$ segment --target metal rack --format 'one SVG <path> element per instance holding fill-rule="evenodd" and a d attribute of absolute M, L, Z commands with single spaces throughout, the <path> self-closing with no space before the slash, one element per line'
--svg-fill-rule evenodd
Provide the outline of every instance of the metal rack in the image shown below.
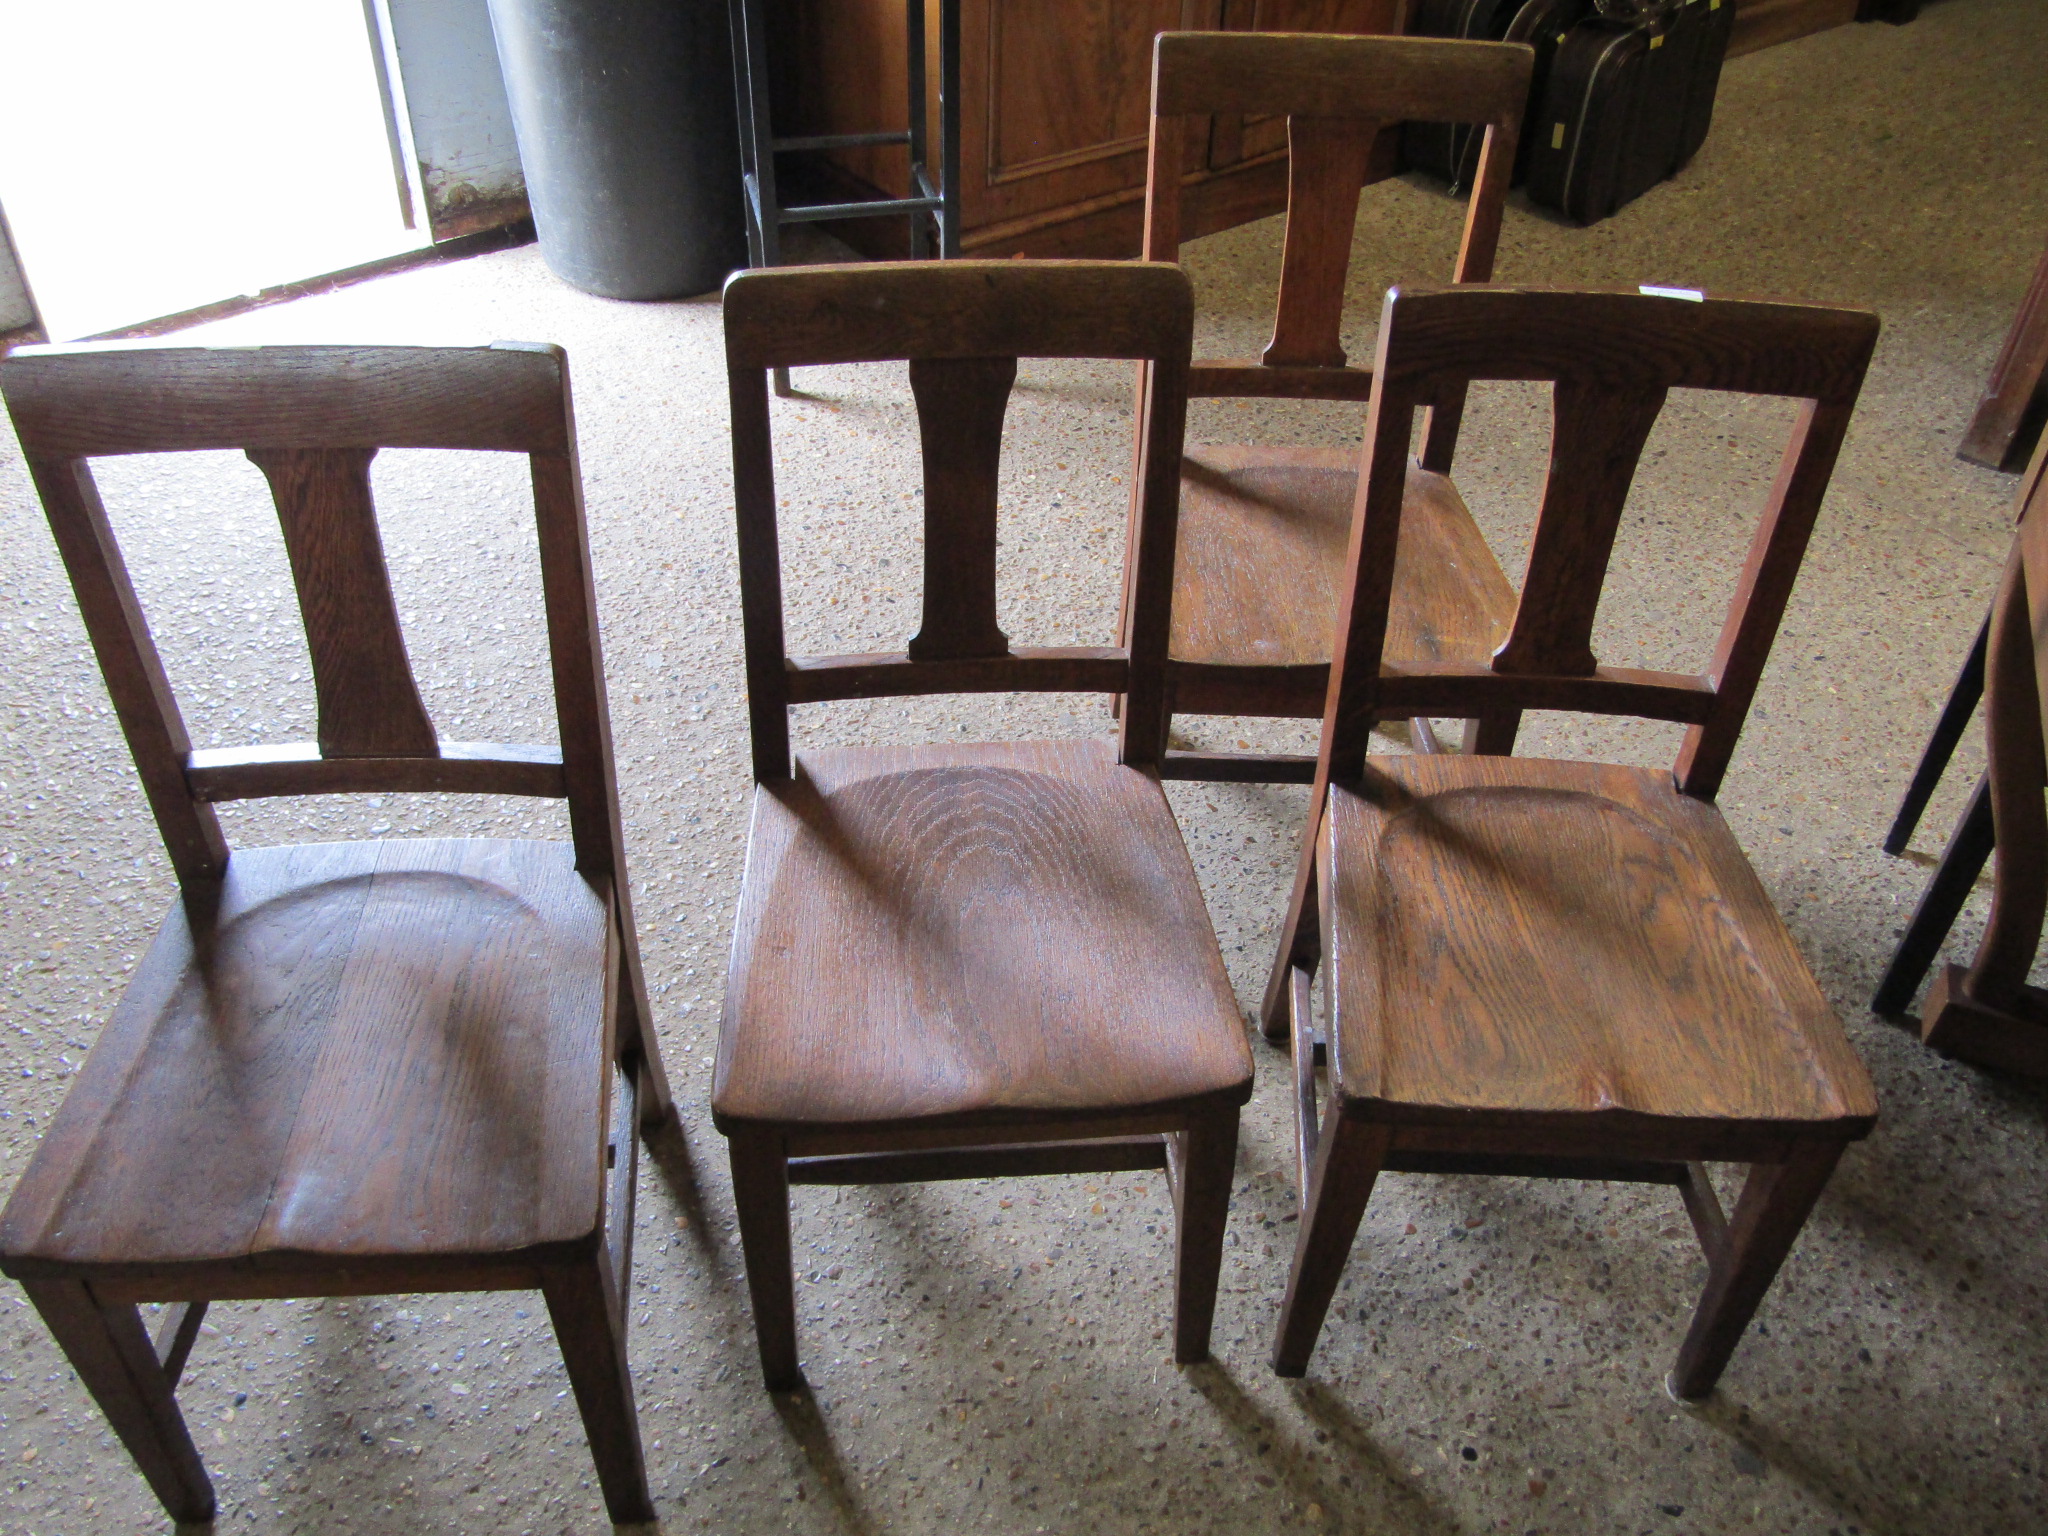
<path fill-rule="evenodd" d="M 754 267 L 779 264 L 780 230 L 785 225 L 855 218 L 909 216 L 911 258 L 929 258 L 934 231 L 941 259 L 960 254 L 959 162 L 960 158 L 960 0 L 940 0 L 939 174 L 933 178 L 925 87 L 928 63 L 925 0 L 906 0 L 908 127 L 904 130 L 778 137 L 772 131 L 767 35 L 763 0 L 731 0 L 730 8 L 749 260 Z M 774 156 L 787 152 L 896 144 L 908 146 L 912 196 L 786 207 L 781 202 Z M 776 369 L 773 386 L 780 396 L 791 393 L 787 369 Z"/>

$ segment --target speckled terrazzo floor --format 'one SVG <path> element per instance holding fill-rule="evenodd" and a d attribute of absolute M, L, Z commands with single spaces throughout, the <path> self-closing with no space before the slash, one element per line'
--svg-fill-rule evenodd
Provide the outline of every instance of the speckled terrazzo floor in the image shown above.
<path fill-rule="evenodd" d="M 662 1529 L 684 1532 L 1600 1532 L 2021 1533 L 2048 1528 L 2043 1278 L 2048 1242 L 2048 1091 L 1940 1061 L 1863 1005 L 1982 751 L 1972 739 L 1908 861 L 1875 847 L 2004 554 L 2013 481 L 1951 455 L 2047 229 L 2048 137 L 2037 127 L 2048 27 L 2036 0 L 1940 0 L 1909 28 L 1850 27 L 1731 64 L 1712 140 L 1685 175 L 1590 232 L 1512 208 L 1497 269 L 1505 280 L 1669 283 L 1869 305 L 1887 325 L 1863 405 L 1722 803 L 1878 1080 L 1884 1123 L 1849 1156 L 1713 1400 L 1686 1412 L 1660 1386 L 1702 1268 L 1675 1198 L 1656 1189 L 1390 1176 L 1381 1186 L 1308 1381 L 1284 1384 L 1264 1363 L 1292 1231 L 1282 1059 L 1265 1050 L 1243 1138 L 1213 1365 L 1178 1371 L 1167 1360 L 1168 1207 L 1156 1175 L 798 1194 L 795 1234 L 808 1397 L 772 1400 L 758 1386 L 721 1145 L 703 1109 L 747 794 L 717 304 L 605 304 L 555 284 L 530 248 L 406 275 L 210 327 L 205 340 L 561 341 L 572 357 L 636 902 L 682 1124 L 643 1168 L 631 1352 Z M 555 1533 L 603 1527 L 587 1452 L 537 1296 L 219 1306 L 181 1394 L 221 1490 L 223 1531 Z M 0 1171 L 18 1171 L 171 891 L 162 858 L 11 438 L 0 437 L 0 658 Z M 302 737 L 312 703 L 274 523 L 247 463 L 117 464 L 101 476 L 163 634 L 201 742 Z M 542 732 L 517 467 L 390 454 L 379 468 L 388 540 L 430 710 L 451 734 Z M 808 398 L 778 406 L 797 645 L 892 644 L 908 629 L 912 416 L 899 370 L 800 373 Z M 1774 410 L 1685 398 L 1658 430 L 1629 516 L 1599 637 L 1604 660 L 1695 664 L 1705 653 L 1784 421 Z M 1125 369 L 1028 367 L 1011 411 L 1005 566 L 1012 635 L 1051 642 L 1106 637 L 1113 619 L 1128 417 Z M 0 1532 L 136 1531 L 165 1522 L 17 1289 L 0 1285 Z M 1235 979 L 1249 1002 L 1267 964 L 1303 792 L 1184 785 L 1173 790 Z M 1537 400 L 1502 389 L 1474 401 L 1458 478 L 1502 551 L 1521 548 L 1543 445 Z M 1360 353 L 1387 281 L 1447 272 L 1457 212 L 1438 189 L 1401 182 L 1366 195 L 1353 278 Z M 1093 701 L 1040 698 L 811 711 L 812 739 L 1102 731 Z M 1256 346 L 1278 263 L 1277 220 L 1190 246 L 1209 352 Z M 235 811 L 237 839 L 549 824 L 542 812 L 400 799 Z M 1201 405 L 1196 439 L 1355 439 L 1352 412 Z M 1672 734 L 1537 721 L 1523 750 L 1668 760 Z M 1194 739 L 1254 739 L 1239 722 L 1188 722 Z M 1953 947 L 1975 940 L 1980 896 Z"/>

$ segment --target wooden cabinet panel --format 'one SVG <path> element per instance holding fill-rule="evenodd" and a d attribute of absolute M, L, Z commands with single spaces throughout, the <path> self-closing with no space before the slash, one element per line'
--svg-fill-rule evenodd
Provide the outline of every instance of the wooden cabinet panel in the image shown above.
<path fill-rule="evenodd" d="M 1083 210 L 1143 193 L 1152 39 L 1159 31 L 1216 24 L 1214 0 L 963 0 L 963 211 L 969 248 L 1002 247 Z"/>
<path fill-rule="evenodd" d="M 962 246 L 972 254 L 1135 256 L 1144 186 L 1153 36 L 1161 30 L 1217 28 L 1355 32 L 1401 31 L 1408 0 L 962 0 Z M 780 62 L 777 129 L 784 134 L 864 131 L 902 124 L 907 73 L 903 0 L 771 0 Z M 1269 214 L 1284 205 L 1284 122 L 1223 125 L 1209 145 L 1210 187 L 1191 188 L 1186 211 L 1190 235 Z M 837 150 L 828 159 L 820 189 L 833 197 L 907 193 L 907 159 L 899 148 Z M 897 221 L 873 220 L 835 226 L 837 232 L 871 255 L 901 254 L 905 239 Z M 936 137 L 938 0 L 927 0 L 931 60 L 926 94 Z"/>
<path fill-rule="evenodd" d="M 980 64 L 987 102 L 982 179 L 992 187 L 1141 150 L 1145 142 L 1152 36 L 1181 24 L 1182 0 L 1075 0 L 1063 13 L 1060 26 L 1048 26 L 1044 0 L 980 0 L 974 6 L 985 29 Z"/>

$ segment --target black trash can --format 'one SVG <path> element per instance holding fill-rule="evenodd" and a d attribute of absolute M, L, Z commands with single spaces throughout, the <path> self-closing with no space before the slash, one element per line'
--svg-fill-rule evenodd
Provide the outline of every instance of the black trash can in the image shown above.
<path fill-rule="evenodd" d="M 673 299 L 717 288 L 732 269 L 746 265 L 728 21 L 724 0 L 488 0 L 542 258 L 558 277 L 583 291 L 619 299 Z"/>

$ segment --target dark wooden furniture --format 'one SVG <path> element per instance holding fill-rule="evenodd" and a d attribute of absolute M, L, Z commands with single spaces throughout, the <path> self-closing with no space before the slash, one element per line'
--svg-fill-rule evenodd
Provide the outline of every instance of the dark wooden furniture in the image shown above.
<path fill-rule="evenodd" d="M 5 398 L 182 891 L 0 1217 L 0 1268 L 20 1282 L 168 1511 L 180 1521 L 209 1519 L 215 1497 L 173 1393 L 209 1300 L 538 1288 L 549 1305 L 613 1519 L 652 1519 L 624 1346 L 637 1124 L 651 1128 L 669 1113 L 629 906 L 564 358 L 551 346 L 32 349 L 0 363 Z M 241 447 L 270 481 L 300 599 L 318 706 L 317 743 L 193 750 L 87 464 L 93 456 Z M 522 452 L 531 463 L 560 747 L 442 742 L 420 702 L 395 610 L 368 482 L 372 456 L 384 446 Z M 213 808 L 219 801 L 346 791 L 502 793 L 566 799 L 574 842 L 430 839 L 229 850 Z M 153 1343 L 139 1302 L 176 1302 Z"/>
<path fill-rule="evenodd" d="M 1273 338 L 1261 357 L 1194 363 L 1190 395 L 1366 401 L 1374 382 L 1371 370 L 1349 365 L 1340 340 L 1345 284 L 1363 170 L 1379 132 L 1409 119 L 1486 125 L 1453 281 L 1472 284 L 1489 279 L 1534 55 L 1526 45 L 1415 38 L 1169 33 L 1157 39 L 1145 257 L 1177 260 L 1187 156 L 1215 115 L 1265 116 L 1284 121 L 1291 148 L 1286 232 Z M 1170 654 L 1172 711 L 1317 718 L 1327 693 L 1330 645 L 1358 476 L 1357 448 L 1190 447 L 1183 461 Z M 1515 594 L 1449 477 L 1463 402 L 1462 394 L 1434 402 L 1422 454 L 1408 469 L 1406 536 L 1398 554 L 1388 649 L 1396 658 L 1481 664 L 1506 635 Z M 1172 751 L 1163 770 L 1172 777 L 1310 779 L 1313 757 Z"/>
<path fill-rule="evenodd" d="M 1851 22 L 1885 22 L 1901 26 L 1917 18 L 1920 0 L 1724 0 L 1737 8 L 1727 56 L 1731 58 L 1792 41 Z"/>
<path fill-rule="evenodd" d="M 1111 6 L 1096 0 L 961 0 L 961 241 L 968 254 L 1127 257 L 1140 248 L 1150 56 L 1157 33 L 1184 30 L 1380 35 L 1406 31 L 1409 0 L 1139 0 Z M 779 121 L 792 136 L 857 133 L 899 120 L 909 83 L 903 0 L 768 0 L 769 28 L 788 45 L 777 72 Z M 1284 124 L 1268 116 L 1220 114 L 1204 127 L 1187 160 L 1183 236 L 1190 239 L 1278 212 L 1284 207 L 1288 174 Z M 798 171 L 821 177 L 812 193 L 828 198 L 905 197 L 914 190 L 904 149 L 883 145 L 830 148 Z M 1860 0 L 1726 0 L 1737 7 L 1730 57 L 1858 19 Z M 902 256 L 901 228 L 890 220 L 831 225 L 834 232 L 871 256 Z M 1398 128 L 1381 135 L 1367 164 L 1369 181 L 1401 171 Z M 939 100 L 939 70 L 927 64 L 927 102 Z"/>
<path fill-rule="evenodd" d="M 961 242 L 968 254 L 1129 257 L 1138 251 L 1146 169 L 1147 109 L 1153 38 L 1162 31 L 1191 29 L 1366 34 L 1402 31 L 1407 0 L 1146 0 L 1112 7 L 1084 0 L 961 0 Z M 902 0 L 777 0 L 770 23 L 790 44 L 781 82 L 790 132 L 808 135 L 838 134 L 897 120 L 907 87 L 905 21 Z M 1278 212 L 1284 205 L 1287 171 L 1284 125 L 1272 119 L 1225 114 L 1204 127 L 1188 167 L 1188 238 Z M 834 148 L 821 156 L 827 197 L 903 196 L 912 189 L 903 149 L 883 146 Z M 833 229 L 871 255 L 902 255 L 894 227 L 873 221 Z M 1399 170 L 1397 129 L 1381 138 L 1367 173 L 1377 180 Z M 926 90 L 936 102 L 939 76 L 933 70 Z"/>
<path fill-rule="evenodd" d="M 1890 828 L 1881 845 L 1884 851 L 1895 856 L 1904 853 L 1982 696 L 1989 621 L 1988 614 L 1967 652 Z"/>
<path fill-rule="evenodd" d="M 1330 698 L 1298 878 L 1264 1012 L 1269 1037 L 1292 1036 L 1303 1213 L 1273 1358 L 1281 1375 L 1303 1374 L 1379 1170 L 1473 1172 L 1667 1182 L 1679 1188 L 1709 1261 L 1709 1279 L 1669 1384 L 1681 1399 L 1710 1391 L 1847 1142 L 1869 1132 L 1877 1108 L 1866 1073 L 1713 801 L 1796 574 L 1879 328 L 1871 314 L 1787 305 L 1474 287 L 1390 293 L 1381 324 L 1358 519 L 1352 535 Z M 1645 439 L 1673 387 L 1793 396 L 1801 410 L 1709 669 L 1698 675 L 1601 666 L 1588 643 L 1624 501 Z M 1552 381 L 1555 406 L 1550 466 L 1527 574 L 1509 638 L 1490 663 L 1397 661 L 1387 643 L 1414 415 L 1477 378 Z M 1680 721 L 1689 727 L 1674 771 L 1486 755 L 1367 757 L 1369 725 L 1403 715 L 1514 717 L 1531 707 Z M 1753 1164 L 1737 1208 L 1725 1218 L 1700 1164 L 1711 1160 Z M 1322 965 L 1330 1104 L 1318 1115 L 1311 988 Z"/>
<path fill-rule="evenodd" d="M 1976 1064 L 2036 1076 L 2048 1076 L 2048 991 L 2027 984 L 2048 908 L 2048 812 L 2042 795 L 2048 776 L 2041 680 L 2048 665 L 2048 629 L 2034 616 L 2048 611 L 2048 515 L 2030 515 L 2023 500 L 2020 525 L 1990 617 L 1985 658 L 1987 773 L 1979 784 L 1901 945 L 1901 955 L 1917 959 L 1919 971 L 1886 981 L 1893 991 L 1880 999 L 1902 1007 L 1945 934 L 1995 842 L 1993 909 L 1972 964 L 1943 967 L 1929 992 L 1923 1012 L 1922 1039 L 1941 1051 Z M 2040 493 L 2046 440 L 2028 477 L 2030 491 Z"/>
<path fill-rule="evenodd" d="M 1990 468 L 2014 471 L 2027 462 L 2048 418 L 2048 251 L 2044 251 L 1996 360 L 1979 405 L 1958 449 L 1958 457 Z"/>
<path fill-rule="evenodd" d="M 1166 264 L 958 262 L 768 270 L 733 277 L 724 300 L 756 797 L 714 1082 L 713 1118 L 727 1137 L 763 1368 L 771 1390 L 798 1382 L 787 1187 L 1165 1166 L 1177 1214 L 1174 1358 L 1206 1358 L 1240 1107 L 1252 1085 L 1243 1025 L 1184 846 L 1156 777 L 1163 726 L 1163 663 L 1192 304 L 1185 276 Z M 785 653 L 766 371 L 775 367 L 908 358 L 924 448 L 925 552 L 922 625 L 902 653 L 792 658 Z M 1003 419 L 1018 356 L 1140 359 L 1153 373 L 1137 494 L 1137 590 L 1127 648 L 1014 648 L 995 622 L 996 487 Z M 788 706 L 882 695 L 1044 690 L 1120 693 L 1127 699 L 1119 747 L 1085 741 L 853 748 L 790 754 Z"/>
<path fill-rule="evenodd" d="M 1976 784 L 1872 1000 L 1872 1011 L 1887 1016 L 1903 1015 L 1933 963 L 1995 846 L 1996 832 L 1989 774 L 1982 774 Z M 1976 636 L 1928 742 L 1894 822 L 1882 846 L 1887 853 L 1902 854 L 1983 694 L 1992 617 L 1988 616 Z M 2048 436 L 2039 440 L 2016 499 L 2016 523 L 2024 524 L 2031 507 L 2048 500 Z"/>

